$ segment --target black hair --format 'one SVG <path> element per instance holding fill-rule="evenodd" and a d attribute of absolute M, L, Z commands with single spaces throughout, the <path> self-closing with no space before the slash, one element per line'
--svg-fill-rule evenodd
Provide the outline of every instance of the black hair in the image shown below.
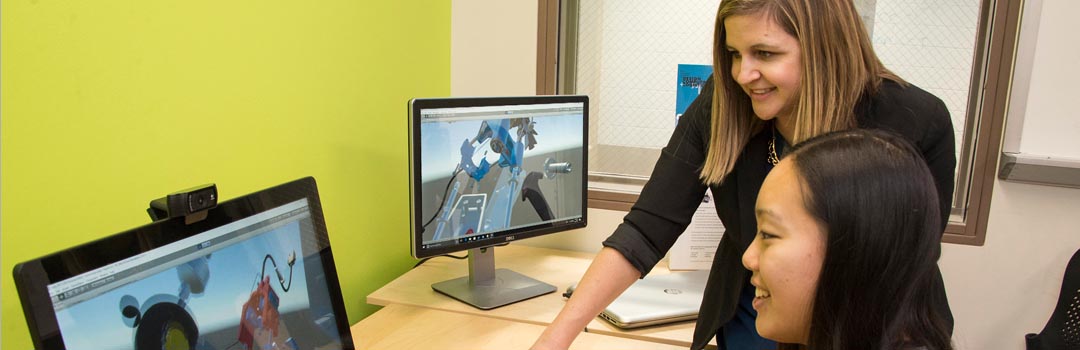
<path fill-rule="evenodd" d="M 801 179 L 806 210 L 821 223 L 827 236 L 826 251 L 813 302 L 807 349 L 903 349 L 924 347 L 929 350 L 952 350 L 950 336 L 943 316 L 935 306 L 931 287 L 935 284 L 941 247 L 940 240 L 942 228 L 939 202 L 934 180 L 923 158 L 916 148 L 900 136 L 880 130 L 851 129 L 822 135 L 807 140 L 793 147 L 788 155 Z"/>

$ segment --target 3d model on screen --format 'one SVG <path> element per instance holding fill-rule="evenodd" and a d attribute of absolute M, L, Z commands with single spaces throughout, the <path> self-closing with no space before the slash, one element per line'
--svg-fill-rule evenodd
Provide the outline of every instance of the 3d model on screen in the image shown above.
<path fill-rule="evenodd" d="M 133 346 L 135 350 L 158 349 L 166 350 L 179 349 L 188 350 L 210 348 L 206 342 L 200 342 L 199 326 L 189 305 L 191 297 L 203 294 L 210 282 L 209 254 L 177 266 L 176 272 L 181 284 L 176 295 L 166 294 L 153 295 L 140 305 L 136 297 L 131 295 L 123 295 L 120 300 L 120 311 L 124 324 L 134 329 Z M 250 294 L 241 311 L 237 341 L 224 349 L 299 350 L 296 341 L 290 336 L 287 328 L 280 323 L 279 307 L 280 299 L 270 283 L 270 277 L 265 274 L 267 261 L 272 264 L 282 291 L 287 293 L 292 285 L 292 273 L 296 258 L 295 252 L 288 254 L 289 277 L 287 282 L 270 253 L 265 255 L 257 286 Z"/>
<path fill-rule="evenodd" d="M 124 324 L 135 329 L 133 342 L 135 349 L 190 349 L 196 344 L 199 333 L 198 327 L 187 304 L 191 294 L 202 294 L 210 279 L 209 262 L 210 254 L 195 259 L 175 268 L 180 282 L 180 287 L 176 295 L 162 294 L 153 295 L 140 306 L 135 296 L 125 294 L 120 300 L 120 309 Z"/>
<path fill-rule="evenodd" d="M 481 122 L 475 136 L 462 141 L 459 151 L 460 159 L 452 172 L 440 205 L 432 218 L 425 223 L 425 227 L 437 220 L 432 240 L 461 237 L 510 227 L 515 201 L 527 201 L 542 221 L 552 220 L 553 216 L 548 200 L 539 183 L 573 171 L 571 163 L 548 158 L 541 165 L 526 169 L 525 160 L 538 144 L 538 134 L 534 118 L 487 119 Z M 482 187 L 480 183 L 491 182 L 490 175 L 496 169 L 500 170 L 492 185 Z M 459 177 L 462 172 L 467 176 Z"/>
<path fill-rule="evenodd" d="M 251 294 L 248 300 L 244 305 L 241 314 L 241 321 L 239 335 L 239 340 L 247 349 L 280 350 L 299 350 L 297 343 L 290 335 L 287 328 L 280 324 L 280 315 L 278 311 L 280 300 L 270 284 L 270 276 L 265 275 L 266 262 L 271 262 L 283 292 L 288 292 L 292 282 L 292 268 L 296 260 L 295 253 L 289 253 L 287 263 L 290 268 L 290 275 L 287 284 L 271 254 L 267 254 L 264 259 L 262 277 L 256 289 Z"/>

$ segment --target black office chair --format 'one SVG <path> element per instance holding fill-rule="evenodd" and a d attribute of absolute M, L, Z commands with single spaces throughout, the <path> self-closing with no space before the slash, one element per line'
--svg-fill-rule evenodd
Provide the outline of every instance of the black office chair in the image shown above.
<path fill-rule="evenodd" d="M 1057 305 L 1043 330 L 1038 334 L 1030 333 L 1026 335 L 1026 350 L 1080 350 L 1080 249 L 1071 258 L 1065 270 L 1062 286 Z"/>

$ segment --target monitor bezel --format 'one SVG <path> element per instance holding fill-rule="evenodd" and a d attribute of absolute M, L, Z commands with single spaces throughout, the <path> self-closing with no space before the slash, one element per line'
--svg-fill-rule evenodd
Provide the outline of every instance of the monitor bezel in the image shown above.
<path fill-rule="evenodd" d="M 48 285 L 131 257 L 154 249 L 301 199 L 307 199 L 316 238 L 320 242 L 329 242 L 325 221 L 314 177 L 306 177 L 222 202 L 208 211 L 207 219 L 187 225 L 182 217 L 158 221 L 18 264 L 13 268 L 13 275 L 35 348 L 48 350 L 65 348 L 53 305 L 48 296 Z M 331 248 L 327 243 L 317 252 L 325 271 L 327 285 L 343 349 L 352 350 L 354 346 Z"/>
<path fill-rule="evenodd" d="M 420 259 L 472 249 L 504 244 L 518 240 L 585 227 L 587 223 L 588 191 L 588 162 L 589 98 L 584 95 L 545 95 L 539 96 L 489 97 L 414 98 L 408 102 L 409 124 L 409 174 L 411 255 L 415 258 Z M 422 219 L 419 214 L 423 196 L 419 191 L 422 185 L 420 176 L 421 170 L 421 151 L 417 144 L 420 137 L 421 110 L 437 108 L 481 107 L 494 106 L 552 104 L 557 103 L 583 103 L 582 124 L 582 164 L 578 167 L 582 170 L 581 185 L 581 219 L 539 224 L 505 231 L 491 238 L 444 247 L 423 249 Z"/>

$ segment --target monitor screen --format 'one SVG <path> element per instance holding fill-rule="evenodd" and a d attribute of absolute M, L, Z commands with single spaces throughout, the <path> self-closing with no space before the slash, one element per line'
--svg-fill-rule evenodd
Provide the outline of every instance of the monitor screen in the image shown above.
<path fill-rule="evenodd" d="M 186 225 L 181 218 L 165 220 L 16 266 L 16 277 L 32 333 L 44 348 L 91 349 L 148 349 L 177 348 L 207 350 L 244 349 L 352 349 L 351 339 L 313 178 L 308 178 L 219 204 L 204 221 Z"/>
<path fill-rule="evenodd" d="M 587 107 L 588 99 L 584 96 L 536 96 L 527 97 L 415 99 L 410 102 L 410 130 L 412 242 L 412 255 L 420 258 L 491 245 L 584 226 L 586 221 Z"/>

